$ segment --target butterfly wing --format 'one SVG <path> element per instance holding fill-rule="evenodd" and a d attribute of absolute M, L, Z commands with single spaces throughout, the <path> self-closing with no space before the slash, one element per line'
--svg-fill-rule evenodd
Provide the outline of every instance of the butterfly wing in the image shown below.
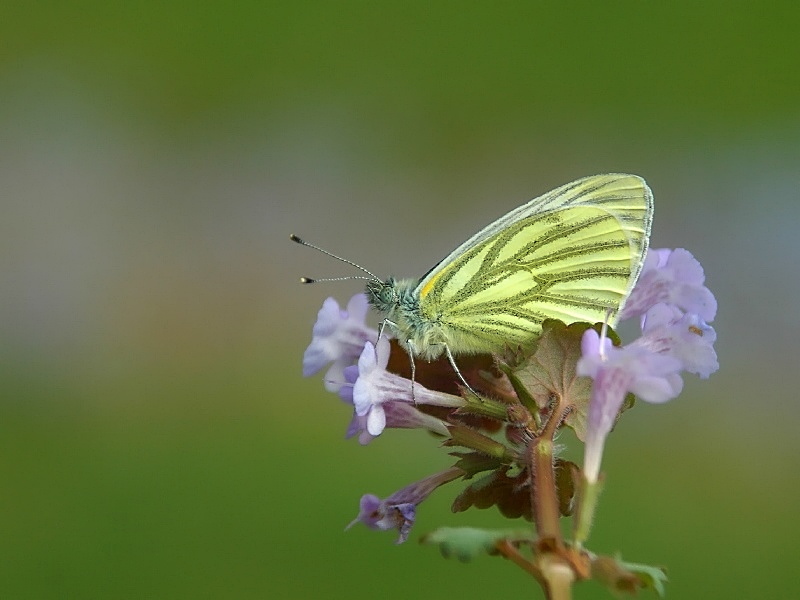
<path fill-rule="evenodd" d="M 454 353 L 491 351 L 506 344 L 530 341 L 540 330 L 543 319 L 556 318 L 568 323 L 578 321 L 603 321 L 610 310 L 612 325 L 640 271 L 647 248 L 653 209 L 652 194 L 643 179 L 633 175 L 606 174 L 581 179 L 558 188 L 510 212 L 474 235 L 428 272 L 420 281 L 415 291 L 419 298 L 421 318 L 439 325 L 445 342 Z"/>

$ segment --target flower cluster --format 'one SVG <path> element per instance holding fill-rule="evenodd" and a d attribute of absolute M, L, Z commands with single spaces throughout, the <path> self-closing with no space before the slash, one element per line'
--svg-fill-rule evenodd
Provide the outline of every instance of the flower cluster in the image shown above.
<path fill-rule="evenodd" d="M 604 443 L 629 392 L 649 403 L 663 403 L 678 396 L 684 386 L 680 372 L 685 371 L 706 378 L 719 367 L 713 346 L 717 333 L 706 323 L 714 319 L 717 308 L 715 297 L 704 284 L 705 278 L 701 265 L 688 251 L 661 249 L 649 252 L 639 279 L 620 315 L 622 319 L 640 317 L 641 337 L 622 347 L 614 347 L 608 338 L 590 329 L 585 332 L 582 342 L 582 356 L 577 365 L 577 374 L 592 377 L 593 383 L 585 445 L 583 476 L 591 484 L 598 480 Z"/>
<path fill-rule="evenodd" d="M 314 326 L 312 341 L 303 358 L 303 374 L 309 376 L 330 365 L 325 376 L 325 387 L 352 406 L 353 414 L 346 437 L 356 436 L 365 445 L 390 428 L 424 429 L 444 439 L 444 446 L 465 448 L 455 465 L 404 487 L 384 500 L 370 494 L 362 496 L 359 516 L 354 520 L 374 529 L 396 529 L 399 533 L 398 543 L 405 541 L 413 524 L 417 506 L 437 488 L 456 479 L 469 480 L 484 474 L 457 497 L 452 510 L 496 505 L 505 516 L 533 518 L 539 530 L 547 529 L 538 520 L 572 513 L 578 481 L 571 480 L 578 467 L 558 457 L 553 441 L 559 427 L 570 426 L 585 445 L 582 481 L 589 486 L 598 482 L 604 442 L 631 393 L 646 402 L 661 403 L 676 397 L 683 388 L 682 371 L 705 378 L 718 369 L 714 329 L 707 324 L 716 314 L 716 299 L 704 284 L 703 268 L 687 250 L 650 250 L 638 281 L 619 316 L 623 319 L 638 318 L 642 335 L 626 345 L 614 345 L 606 327 L 545 322 L 543 333 L 531 348 L 510 350 L 505 356 L 456 358 L 463 378 L 482 395 L 478 399 L 473 390 L 465 391 L 449 363 L 418 363 L 415 382 L 392 363 L 393 356 L 408 363 L 408 357 L 397 343 L 366 325 L 367 301 L 363 293 L 353 297 L 344 310 L 331 297 L 325 301 Z M 539 508 L 536 493 L 545 488 L 544 481 L 533 485 L 534 478 L 548 476 L 554 491 L 555 511 Z M 546 440 L 556 452 L 537 466 L 531 462 L 532 448 L 543 448 Z M 548 463 L 553 471 L 549 475 L 542 470 Z M 449 385 L 440 385 L 443 377 L 449 378 Z"/>

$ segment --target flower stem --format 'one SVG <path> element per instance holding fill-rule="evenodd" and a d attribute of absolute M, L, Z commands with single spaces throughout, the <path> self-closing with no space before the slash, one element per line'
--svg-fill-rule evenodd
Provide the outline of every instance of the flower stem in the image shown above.
<path fill-rule="evenodd" d="M 573 538 L 576 546 L 581 547 L 588 538 L 590 531 L 599 496 L 602 489 L 602 477 L 596 481 L 592 482 L 588 481 L 585 477 L 581 477 L 581 481 L 578 494 L 577 513 L 574 518 L 573 525 Z"/>

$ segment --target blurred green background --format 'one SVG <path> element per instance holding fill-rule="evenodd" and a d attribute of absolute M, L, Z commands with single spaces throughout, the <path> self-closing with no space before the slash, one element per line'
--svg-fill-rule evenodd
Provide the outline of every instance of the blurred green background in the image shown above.
<path fill-rule="evenodd" d="M 716 326 L 721 370 L 704 383 L 689 377 L 682 397 L 664 406 L 641 405 L 626 415 L 609 441 L 604 468 L 608 479 L 591 541 L 592 549 L 670 568 L 670 598 L 796 598 L 800 495 L 797 391 L 788 377 L 797 365 L 800 197 L 800 11 L 795 3 L 576 3 L 158 2 L 132 0 L 124 4 L 91 1 L 0 3 L 0 598 L 364 598 L 540 596 L 520 570 L 494 557 L 465 566 L 413 542 L 396 548 L 393 535 L 359 528 L 343 533 L 365 491 L 384 495 L 449 463 L 432 438 L 394 431 L 365 448 L 343 438 L 349 411 L 315 379 L 301 379 L 300 362 L 318 307 L 329 294 L 344 302 L 359 288 L 357 281 L 301 288 L 298 276 L 338 276 L 351 271 L 287 240 L 295 232 L 384 275 L 417 276 L 485 223 L 534 196 L 580 176 L 622 170 L 645 176 L 656 195 L 653 246 L 687 247 L 701 260 L 720 305 Z M 412 539 L 440 525 L 506 525 L 493 511 L 448 512 L 456 488 L 444 488 L 423 506 Z M 603 588 L 585 583 L 576 598 L 608 598 Z"/>

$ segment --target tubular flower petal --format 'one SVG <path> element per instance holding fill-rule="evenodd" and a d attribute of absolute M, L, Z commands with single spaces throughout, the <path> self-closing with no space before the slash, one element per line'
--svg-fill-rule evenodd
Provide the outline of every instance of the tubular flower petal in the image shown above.
<path fill-rule="evenodd" d="M 312 341 L 305 351 L 303 359 L 303 376 L 310 376 L 321 370 L 328 364 L 332 363 L 325 376 L 325 386 L 328 391 L 336 392 L 344 379 L 344 369 L 357 360 L 367 340 L 376 339 L 378 335 L 377 331 L 367 326 L 365 320 L 368 309 L 367 300 L 365 294 L 357 294 L 351 298 L 345 310 L 341 309 L 338 303 L 332 298 L 327 299 L 320 310 L 312 334 Z"/>
<path fill-rule="evenodd" d="M 467 402 L 461 397 L 430 390 L 418 384 L 413 384 L 410 380 L 386 371 L 391 347 L 387 339 L 381 339 L 376 349 L 369 341 L 365 344 L 358 362 L 358 377 L 353 385 L 352 397 L 356 415 L 360 417 L 367 416 L 366 431 L 372 436 L 378 436 L 387 425 L 385 405 L 392 403 L 427 404 L 448 407 L 462 407 Z"/>

